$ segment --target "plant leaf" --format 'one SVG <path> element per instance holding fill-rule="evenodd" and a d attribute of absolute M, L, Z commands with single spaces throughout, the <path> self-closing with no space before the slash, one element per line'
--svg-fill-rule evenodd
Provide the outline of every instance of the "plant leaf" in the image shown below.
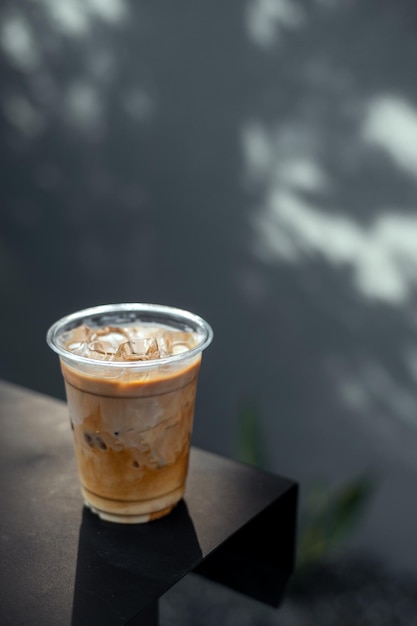
<path fill-rule="evenodd" d="M 238 445 L 237 456 L 239 461 L 259 467 L 265 467 L 265 463 L 266 456 L 262 441 L 260 412 L 255 403 L 252 401 L 246 403 L 238 415 Z"/>

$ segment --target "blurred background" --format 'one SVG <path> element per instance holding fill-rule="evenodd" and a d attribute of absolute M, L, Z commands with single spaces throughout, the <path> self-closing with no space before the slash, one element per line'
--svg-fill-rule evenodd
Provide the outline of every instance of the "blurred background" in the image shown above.
<path fill-rule="evenodd" d="M 167 623 L 320 625 L 331 624 L 417 624 L 417 551 L 415 537 L 417 513 L 417 86 L 417 7 L 412 0 L 175 0 L 2 0 L 0 4 L 0 147 L 1 173 L 0 286 L 3 304 L 0 331 L 0 377 L 62 399 L 65 394 L 57 359 L 44 342 L 47 328 L 59 317 L 83 307 L 119 301 L 155 302 L 190 309 L 210 321 L 216 338 L 203 356 L 193 440 L 197 446 L 262 467 L 300 482 L 300 564 L 312 573 L 295 585 L 281 611 L 273 611 L 223 590 L 194 581 L 169 595 L 164 609 Z"/>

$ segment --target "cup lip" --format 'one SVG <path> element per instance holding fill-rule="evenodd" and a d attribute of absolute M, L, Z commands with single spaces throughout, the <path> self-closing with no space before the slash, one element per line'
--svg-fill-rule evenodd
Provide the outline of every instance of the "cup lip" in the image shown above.
<path fill-rule="evenodd" d="M 162 365 L 172 365 L 186 360 L 190 360 L 209 346 L 213 338 L 213 330 L 210 324 L 200 316 L 185 309 L 167 305 L 132 302 L 117 303 L 94 306 L 78 310 L 63 317 L 54 322 L 49 328 L 46 335 L 46 341 L 50 348 L 62 358 L 73 363 L 104 367 L 143 370 L 153 369 Z M 106 361 L 78 355 L 65 348 L 57 343 L 58 338 L 63 327 L 70 324 L 89 316 L 110 313 L 114 311 L 154 312 L 163 316 L 172 317 L 176 316 L 196 327 L 195 330 L 201 331 L 202 335 L 201 341 L 191 349 L 181 353 L 158 359 L 146 361 Z"/>

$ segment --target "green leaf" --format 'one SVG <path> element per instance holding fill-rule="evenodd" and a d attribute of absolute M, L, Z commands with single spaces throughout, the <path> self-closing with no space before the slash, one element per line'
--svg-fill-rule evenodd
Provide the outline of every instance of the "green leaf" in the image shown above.
<path fill-rule="evenodd" d="M 335 550 L 341 546 L 353 532 L 363 517 L 365 510 L 374 491 L 375 485 L 374 479 L 367 475 L 361 475 L 333 490 L 318 490 L 311 493 L 302 518 L 298 542 L 297 569 L 301 569 L 313 564 L 327 557 Z"/>
<path fill-rule="evenodd" d="M 259 409 L 253 401 L 249 401 L 243 406 L 238 415 L 238 423 L 237 458 L 242 462 L 250 464 L 259 467 L 265 467 L 266 463 L 266 457 L 260 425 L 261 422 Z"/>

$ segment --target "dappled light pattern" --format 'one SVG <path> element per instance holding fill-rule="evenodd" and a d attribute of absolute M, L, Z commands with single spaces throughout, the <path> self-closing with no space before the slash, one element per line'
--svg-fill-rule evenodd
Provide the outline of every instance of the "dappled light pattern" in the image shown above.
<path fill-rule="evenodd" d="M 249 180 L 263 187 L 258 210 L 253 215 L 253 224 L 256 235 L 255 250 L 257 256 L 266 262 L 308 262 L 312 255 L 318 255 L 337 268 L 343 266 L 351 270 L 353 284 L 362 296 L 381 300 L 393 304 L 401 304 L 411 297 L 417 286 L 417 210 L 414 215 L 403 211 L 403 207 L 382 206 L 379 214 L 364 224 L 351 217 L 350 206 L 329 206 L 328 195 L 332 185 L 339 184 L 325 171 L 320 158 L 320 141 L 327 141 L 311 128 L 299 129 L 295 128 L 293 133 L 286 128 L 270 133 L 258 123 L 249 125 L 242 134 Z M 359 159 L 372 159 L 372 150 L 364 150 L 361 142 L 365 141 L 392 157 L 394 167 L 402 167 L 407 175 L 417 176 L 417 115 L 409 105 L 400 101 L 395 103 L 378 100 L 369 106 L 363 125 L 358 127 L 356 136 L 346 138 L 347 149 L 356 150 Z M 326 206 L 326 210 L 321 209 L 321 201 Z"/>
<path fill-rule="evenodd" d="M 351 0 L 313 0 L 307 5 L 300 0 L 249 0 L 246 7 L 245 23 L 248 34 L 253 43 L 264 49 L 285 43 L 285 36 L 305 27 L 309 28 L 309 12 L 313 9 L 318 9 L 326 12 L 333 9 L 339 8 Z"/>
<path fill-rule="evenodd" d="M 353 364 L 342 358 L 333 363 L 331 369 L 328 373 L 330 379 L 339 393 L 341 401 L 355 414 L 359 416 L 375 430 L 375 436 L 386 455 L 394 458 L 396 463 L 403 465 L 413 472 L 417 471 L 417 459 L 415 453 L 415 444 L 417 432 L 417 395 L 412 382 L 417 385 L 415 352 L 405 357 L 405 364 L 410 366 L 410 379 L 407 375 L 400 379 L 393 371 L 378 360 L 372 360 L 371 356 L 365 356 Z"/>
<path fill-rule="evenodd" d="M 99 92 L 89 81 L 85 80 L 72 83 L 68 88 L 65 99 L 65 107 L 67 120 L 74 125 L 87 130 L 92 130 L 101 126 L 103 114 L 102 103 Z"/>
<path fill-rule="evenodd" d="M 15 67 L 24 71 L 32 71 L 38 68 L 41 62 L 39 50 L 33 33 L 27 18 L 17 10 L 12 10 L 3 19 L 0 26 L 0 44 L 3 51 Z"/>
<path fill-rule="evenodd" d="M 248 5 L 246 19 L 248 32 L 253 41 L 262 47 L 268 47 L 276 43 L 280 38 L 281 30 L 291 30 L 301 28 L 305 23 L 305 15 L 300 5 L 292 0 L 252 0 Z"/>
<path fill-rule="evenodd" d="M 362 136 L 367 143 L 376 147 L 392 159 L 394 165 L 417 180 L 417 106 L 413 106 L 410 102 L 398 96 L 388 95 L 382 95 L 372 99 L 369 104 L 362 125 Z"/>
<path fill-rule="evenodd" d="M 27 98 L 20 94 L 5 94 L 2 98 L 2 111 L 4 116 L 9 123 L 24 136 L 28 138 L 33 138 L 39 135 L 43 131 L 45 124 L 44 118 L 42 114 Z"/>
<path fill-rule="evenodd" d="M 120 63 L 113 45 L 109 45 L 102 33 L 111 28 L 120 30 L 128 19 L 129 7 L 125 0 L 64 0 L 57 2 L 50 0 L 34 0 L 18 4 L 9 3 L 4 5 L 0 13 L 0 48 L 12 68 L 28 78 L 28 88 L 18 83 L 11 89 L 3 89 L 0 99 L 2 111 L 7 121 L 26 139 L 36 139 L 49 130 L 48 125 L 54 122 L 56 115 L 70 131 L 80 132 L 96 141 L 104 132 L 109 119 L 105 95 L 117 84 Z M 139 81 L 128 86 L 120 95 L 120 109 L 135 123 L 147 123 L 151 119 L 153 108 L 153 98 Z M 64 57 L 72 49 L 70 64 L 82 59 L 82 72 L 67 77 L 64 81 L 55 72 L 53 68 L 58 59 Z M 45 32 L 39 37 L 40 27 Z M 90 40 L 95 29 L 97 35 Z"/>
<path fill-rule="evenodd" d="M 417 467 L 417 330 L 415 304 L 417 300 L 417 94 L 412 66 L 417 56 L 412 20 L 416 17 L 416 6 L 407 1 L 395 6 L 387 2 L 360 3 L 353 0 L 325 2 L 249 0 L 245 16 L 248 39 L 265 60 L 275 91 L 269 86 L 259 91 L 240 129 L 244 187 L 250 209 L 246 213 L 251 261 L 239 284 L 243 299 L 255 309 L 258 301 L 279 327 L 271 341 L 277 351 L 277 369 L 286 380 L 293 358 L 299 365 L 293 380 L 293 395 L 282 385 L 276 395 L 277 403 L 298 419 L 298 392 L 307 394 L 312 400 L 303 402 L 304 418 L 300 416 L 298 427 L 305 441 L 304 453 L 311 461 L 316 452 L 315 469 L 326 474 L 332 459 L 337 467 L 375 468 L 381 475 L 381 493 L 370 516 L 367 540 L 379 542 L 395 560 L 398 553 L 388 527 L 395 527 L 393 498 L 404 516 L 410 500 L 406 485 L 414 484 Z M 405 536 L 396 533 L 409 566 Z M 330 442 L 320 461 L 324 437 Z"/>
<path fill-rule="evenodd" d="M 91 28 L 95 20 L 99 19 L 108 23 L 118 22 L 127 17 L 126 4 L 125 0 L 60 0 L 57 2 L 54 0 L 37 0 L 37 4 L 44 7 L 49 17 L 58 30 L 65 34 L 79 36 L 88 35 Z"/>

